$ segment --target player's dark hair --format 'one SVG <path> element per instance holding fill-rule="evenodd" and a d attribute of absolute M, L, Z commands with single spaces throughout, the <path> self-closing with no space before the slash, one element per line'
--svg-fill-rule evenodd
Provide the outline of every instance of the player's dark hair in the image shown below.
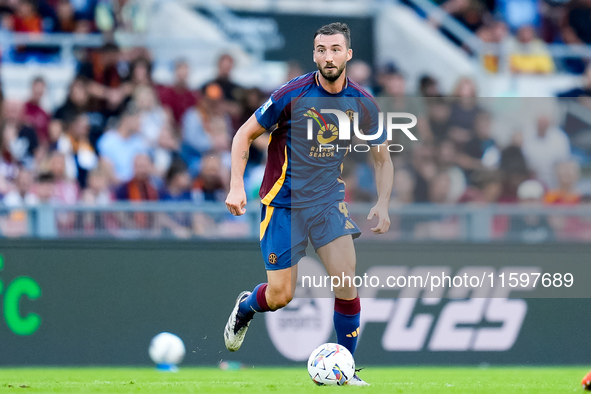
<path fill-rule="evenodd" d="M 330 35 L 341 34 L 345 37 L 345 41 L 347 46 L 347 49 L 351 47 L 350 30 L 346 23 L 334 22 L 323 26 L 316 31 L 314 35 L 314 40 L 319 35 Z"/>

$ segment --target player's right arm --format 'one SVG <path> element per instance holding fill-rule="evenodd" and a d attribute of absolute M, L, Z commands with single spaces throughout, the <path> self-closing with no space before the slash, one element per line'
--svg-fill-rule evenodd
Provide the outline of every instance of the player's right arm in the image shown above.
<path fill-rule="evenodd" d="M 226 205 L 228 209 L 233 215 L 238 216 L 242 215 L 246 212 L 245 208 L 247 201 L 244 185 L 244 174 L 249 154 L 249 149 L 252 142 L 267 130 L 259 124 L 254 113 L 238 130 L 233 140 L 231 151 L 231 173 L 230 190 L 226 200 Z"/>

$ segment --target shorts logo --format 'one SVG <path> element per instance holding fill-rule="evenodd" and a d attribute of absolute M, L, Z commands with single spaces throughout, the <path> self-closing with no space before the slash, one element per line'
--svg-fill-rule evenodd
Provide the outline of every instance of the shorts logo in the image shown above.
<path fill-rule="evenodd" d="M 268 260 L 270 264 L 276 264 L 277 262 L 277 255 L 274 253 L 270 253 L 268 257 Z"/>

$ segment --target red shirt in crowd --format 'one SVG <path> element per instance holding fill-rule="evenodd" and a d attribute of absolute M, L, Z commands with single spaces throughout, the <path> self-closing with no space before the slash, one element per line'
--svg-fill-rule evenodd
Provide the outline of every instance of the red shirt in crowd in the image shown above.
<path fill-rule="evenodd" d="M 49 138 L 48 129 L 51 119 L 51 118 L 38 104 L 28 101 L 25 105 L 23 114 L 24 118 L 24 122 L 35 130 L 38 138 L 40 142 L 44 143 L 49 142 Z"/>
<path fill-rule="evenodd" d="M 25 17 L 14 16 L 14 31 L 18 32 L 39 33 L 43 31 L 42 26 L 42 21 L 40 17 L 36 15 Z"/>
<path fill-rule="evenodd" d="M 197 104 L 199 98 L 199 94 L 184 87 L 170 86 L 158 86 L 157 90 L 160 101 L 163 107 L 169 107 L 173 114 L 176 123 L 180 123 L 184 114 L 188 109 Z"/>

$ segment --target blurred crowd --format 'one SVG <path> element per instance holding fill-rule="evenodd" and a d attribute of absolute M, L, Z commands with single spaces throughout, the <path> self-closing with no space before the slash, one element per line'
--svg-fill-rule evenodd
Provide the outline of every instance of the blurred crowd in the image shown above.
<path fill-rule="evenodd" d="M 464 26 L 488 44 L 497 44 L 503 55 L 492 52 L 483 56 L 484 65 L 489 72 L 507 71 L 525 74 L 546 74 L 554 72 L 557 68 L 572 73 L 583 73 L 586 63 L 580 59 L 569 58 L 561 59 L 556 65 L 546 45 L 551 43 L 574 44 L 591 44 L 591 26 L 589 19 L 591 12 L 591 1 L 585 0 L 432 0 Z M 461 42 L 443 27 L 443 32 L 460 46 Z M 437 27 L 441 22 L 433 17 L 429 22 Z"/>
<path fill-rule="evenodd" d="M 147 28 L 147 10 L 143 8 L 142 2 L 133 0 L 0 0 L 0 21 L 2 30 L 26 33 L 91 33 L 95 32 L 110 33 L 117 29 L 140 32 Z"/>
<path fill-rule="evenodd" d="M 122 50 L 114 44 L 105 44 L 102 48 L 88 53 L 70 87 L 65 101 L 49 113 L 42 105 L 47 83 L 40 76 L 31 81 L 29 99 L 24 103 L 3 96 L 0 123 L 0 195 L 5 206 L 12 208 L 49 202 L 67 205 L 107 206 L 113 201 L 166 201 L 199 204 L 224 202 L 229 185 L 231 140 L 239 127 L 267 98 L 270 92 L 241 86 L 232 79 L 234 60 L 230 54 L 223 54 L 216 59 L 217 71 L 215 76 L 197 89 L 189 85 L 191 66 L 181 59 L 174 66 L 174 82 L 168 85 L 157 84 L 152 79 L 150 55 L 141 48 Z M 403 152 L 392 154 L 396 170 L 392 200 L 395 205 L 418 203 L 461 204 L 517 203 L 561 205 L 579 205 L 591 200 L 581 190 L 581 163 L 588 164 L 591 150 L 588 128 L 583 125 L 564 127 L 549 113 L 542 113 L 524 128 L 497 136 L 493 114 L 480 101 L 475 83 L 471 78 L 460 78 L 452 92 L 442 93 L 436 79 L 426 76 L 422 77 L 417 93 L 409 92 L 405 76 L 393 65 L 386 65 L 375 74 L 369 64 L 354 60 L 348 67 L 348 76 L 375 95 L 383 112 L 410 112 L 417 115 L 419 142 L 409 143 L 400 135 Z M 63 214 L 57 220 L 61 229 L 130 228 L 153 228 L 155 223 L 176 235 L 213 234 L 212 219 L 205 216 L 138 215 L 100 216 Z M 375 188 L 369 154 L 349 154 L 343 176 L 347 184 L 347 201 L 370 202 L 375 199 Z M 266 158 L 267 137 L 256 139 L 251 149 L 245 183 L 250 201 L 256 200 Z M 435 226 L 428 220 L 400 223 L 398 227 L 417 236 L 453 235 L 458 221 L 443 222 L 438 218 Z M 591 95 L 591 70 L 581 88 L 561 94 L 588 106 Z M 546 226 L 553 231 L 557 225 L 567 233 L 578 226 L 571 223 L 544 223 L 533 227 Z M 221 221 L 232 222 L 231 231 L 250 231 L 239 219 L 228 217 Z M 504 235 L 511 222 L 494 222 L 495 230 Z M 296 63 L 291 63 L 287 79 L 302 72 Z"/>
<path fill-rule="evenodd" d="M 0 0 L 0 32 L 10 32 L 36 34 L 43 33 L 76 33 L 80 34 L 99 33 L 111 39 L 116 31 L 135 32 L 140 33 L 146 31 L 148 26 L 149 2 L 136 0 Z M 40 62 L 49 62 L 54 60 L 59 53 L 60 48 L 49 45 L 23 45 L 12 48 L 2 55 L 5 59 L 9 58 L 12 62 L 26 62 L 32 60 Z"/>
<path fill-rule="evenodd" d="M 437 80 L 429 76 L 421 77 L 416 94 L 410 93 L 404 75 L 392 65 L 385 66 L 376 76 L 374 84 L 369 66 L 355 60 L 349 67 L 349 76 L 373 91 L 383 112 L 409 112 L 416 115 L 419 142 L 412 142 L 402 135 L 398 142 L 404 146 L 404 152 L 392 154 L 395 170 L 392 200 L 394 205 L 417 203 L 458 204 L 517 204 L 521 207 L 566 206 L 575 206 L 591 203 L 590 176 L 582 176 L 591 166 L 591 126 L 561 110 L 569 103 L 577 105 L 586 113 L 591 109 L 591 65 L 587 70 L 580 87 L 564 92 L 557 92 L 558 100 L 554 98 L 479 98 L 475 82 L 468 77 L 460 78 L 452 91 L 446 94 L 440 90 Z M 490 233 L 493 238 L 515 237 L 542 241 L 555 238 L 591 240 L 591 220 L 584 218 L 572 218 L 568 220 L 548 219 L 540 217 L 527 219 L 498 216 L 490 225 Z M 394 228 L 412 235 L 412 239 L 423 238 L 456 239 L 462 228 L 459 217 L 440 215 L 421 219 L 410 215 L 396 224 Z M 371 165 L 360 155 L 351 155 L 344 175 L 347 186 L 347 198 L 353 201 L 373 201 L 375 196 Z M 516 118 L 515 122 L 507 121 L 512 116 Z"/>
<path fill-rule="evenodd" d="M 0 179 L 0 194 L 6 207 L 45 203 L 72 204 L 79 202 L 92 205 L 106 205 L 112 201 L 168 201 L 200 203 L 224 201 L 229 181 L 230 153 L 231 140 L 237 129 L 268 96 L 257 88 L 244 88 L 233 82 L 231 75 L 234 64 L 232 56 L 223 53 L 217 60 L 217 75 L 199 88 L 189 87 L 190 65 L 181 59 L 174 66 L 174 83 L 160 86 L 152 81 L 152 63 L 148 53 L 141 48 L 124 51 L 110 42 L 97 50 L 90 51 L 79 65 L 77 75 L 71 83 L 65 101 L 49 112 L 42 105 L 47 83 L 39 76 L 31 82 L 29 99 L 23 103 L 8 97 L 2 97 Z M 247 173 L 264 162 L 266 142 L 262 140 L 253 145 Z M 250 195 L 255 197 L 259 186 L 251 182 Z"/>

